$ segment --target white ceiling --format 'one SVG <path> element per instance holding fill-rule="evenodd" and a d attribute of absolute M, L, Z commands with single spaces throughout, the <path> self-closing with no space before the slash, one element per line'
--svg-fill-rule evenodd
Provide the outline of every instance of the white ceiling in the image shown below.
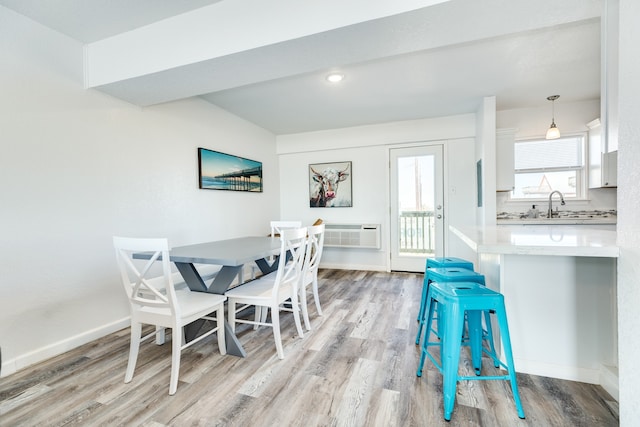
<path fill-rule="evenodd" d="M 600 21 L 592 12 L 600 9 L 600 0 L 565 0 L 559 4 L 552 0 L 529 2 L 525 0 L 453 0 L 448 2 L 391 17 L 353 25 L 298 40 L 218 58 L 202 67 L 186 66 L 174 71 L 135 78 L 98 88 L 135 104 L 146 105 L 197 95 L 276 134 L 283 134 L 475 112 L 483 97 L 495 95 L 498 110 L 547 106 L 547 95 L 561 94 L 558 104 L 600 99 Z M 219 0 L 0 0 L 0 4 L 84 43 L 90 43 L 223 1 Z M 330 85 L 323 78 L 331 68 L 346 74 L 340 85 Z M 481 6 L 483 15 L 495 20 L 488 22 L 478 17 Z M 575 11 L 583 5 L 589 12 Z"/>
<path fill-rule="evenodd" d="M 222 1 L 221 0 L 54 0 L 0 0 L 0 4 L 50 28 L 60 32 L 84 43 L 90 43 L 150 24 L 167 18 Z"/>

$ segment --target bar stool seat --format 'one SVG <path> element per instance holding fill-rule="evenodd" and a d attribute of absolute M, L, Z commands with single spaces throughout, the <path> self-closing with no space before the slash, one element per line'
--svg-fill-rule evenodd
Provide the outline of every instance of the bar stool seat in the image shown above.
<path fill-rule="evenodd" d="M 427 274 L 429 269 L 436 268 L 457 267 L 473 271 L 474 267 L 472 262 L 460 258 L 452 257 L 435 257 L 433 258 L 427 258 L 425 269 L 425 276 L 423 284 L 423 289 L 420 308 L 417 321 L 420 321 L 424 315 L 425 306 L 425 302 L 427 294 L 428 282 Z"/>
<path fill-rule="evenodd" d="M 485 285 L 485 276 L 472 270 L 459 267 L 439 267 L 437 268 L 430 268 L 426 273 L 431 281 L 469 281 Z"/>
<path fill-rule="evenodd" d="M 452 257 L 435 257 L 433 258 L 427 258 L 426 263 L 425 272 L 425 276 L 424 285 L 427 285 L 427 270 L 434 268 L 456 267 L 474 271 L 474 267 L 472 262 L 460 258 Z M 421 317 L 424 310 L 424 302 L 427 292 L 423 285 L 423 292 L 419 317 L 417 320 L 419 321 Z"/>
<path fill-rule="evenodd" d="M 469 261 L 460 258 L 452 257 L 436 257 L 434 258 L 427 258 L 426 264 L 426 268 L 435 268 L 454 267 L 458 267 L 468 269 L 474 271 L 473 263 Z"/>
<path fill-rule="evenodd" d="M 519 418 L 525 417 L 517 387 L 516 377 L 503 295 L 474 282 L 451 282 L 445 283 L 431 282 L 429 288 L 427 299 L 427 325 L 424 338 L 419 365 L 416 375 L 421 378 L 426 356 L 430 359 L 443 375 L 444 418 L 449 422 L 454 408 L 457 382 L 465 380 L 510 380 L 512 392 Z M 475 313 L 479 315 L 481 311 L 495 313 L 497 317 L 503 345 L 506 364 L 502 363 L 498 358 L 494 350 L 481 349 L 487 354 L 498 364 L 507 370 L 507 375 L 490 375 L 462 376 L 458 375 L 458 365 L 460 356 L 461 338 L 463 332 L 465 313 L 471 314 Z M 429 337 L 436 304 L 438 304 L 442 321 L 441 339 L 437 342 L 430 342 Z M 429 351 L 429 346 L 435 346 L 440 347 L 440 363 Z"/>

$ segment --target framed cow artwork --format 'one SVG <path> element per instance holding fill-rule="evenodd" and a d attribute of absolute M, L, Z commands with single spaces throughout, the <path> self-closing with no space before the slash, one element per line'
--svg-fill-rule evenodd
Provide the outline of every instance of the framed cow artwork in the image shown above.
<path fill-rule="evenodd" d="M 352 161 L 345 162 L 309 164 L 309 199 L 310 207 L 352 207 Z"/>

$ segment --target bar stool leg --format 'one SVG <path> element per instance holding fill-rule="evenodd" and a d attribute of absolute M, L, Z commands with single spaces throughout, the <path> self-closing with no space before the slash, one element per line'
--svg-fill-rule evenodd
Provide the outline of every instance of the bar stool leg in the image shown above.
<path fill-rule="evenodd" d="M 516 373 L 515 371 L 510 338 L 507 319 L 506 315 L 506 311 L 503 304 L 502 308 L 499 308 L 496 312 L 498 316 L 499 326 L 505 354 L 505 359 L 507 363 L 512 391 L 519 418 L 524 419 L 525 415 L 522 405 L 517 386 Z"/>
<path fill-rule="evenodd" d="M 429 281 L 428 276 L 426 273 L 423 285 L 421 304 L 418 316 L 418 322 L 419 322 L 417 335 L 416 336 L 416 345 L 419 345 L 425 320 L 425 314 L 428 303 L 427 299 L 429 286 Z"/>
<path fill-rule="evenodd" d="M 487 332 L 486 339 L 488 341 L 491 354 L 495 356 L 497 354 L 495 349 L 494 338 L 492 332 L 490 310 L 485 310 L 484 313 L 485 323 L 487 327 L 486 332 Z M 499 361 L 494 359 L 494 367 L 499 369 L 500 365 Z"/>
<path fill-rule="evenodd" d="M 444 406 L 444 416 L 445 420 L 450 421 L 454 407 L 456 394 L 456 389 L 458 377 L 458 366 L 460 355 L 460 345 L 464 324 L 464 311 L 461 311 L 458 304 L 444 304 L 440 306 L 439 316 L 444 316 L 444 320 L 447 324 L 445 330 L 446 335 L 440 338 L 444 340 L 443 349 L 444 353 L 441 353 L 441 358 L 443 365 L 443 384 Z"/>
<path fill-rule="evenodd" d="M 480 375 L 482 362 L 482 322 L 481 311 L 477 310 L 467 310 L 468 331 L 470 348 L 471 348 L 472 362 L 476 375 Z"/>
<path fill-rule="evenodd" d="M 422 295 L 420 308 L 418 316 L 417 321 L 421 321 L 426 310 L 426 299 L 428 291 L 428 274 L 429 273 L 425 272 L 425 276 L 423 282 Z"/>
<path fill-rule="evenodd" d="M 434 312 L 434 306 L 438 303 L 431 298 L 430 292 L 427 297 L 425 307 L 428 314 L 426 327 L 424 339 L 422 347 L 420 360 L 418 368 L 416 375 L 421 378 L 425 359 L 427 354 L 429 343 L 429 339 L 431 328 L 433 312 Z"/>

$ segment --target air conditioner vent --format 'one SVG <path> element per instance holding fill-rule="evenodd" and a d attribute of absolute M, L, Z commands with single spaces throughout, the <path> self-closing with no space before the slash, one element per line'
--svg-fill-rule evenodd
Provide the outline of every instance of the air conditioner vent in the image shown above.
<path fill-rule="evenodd" d="M 325 234 L 324 247 L 331 247 L 364 248 L 380 249 L 380 224 L 331 224 L 327 223 L 325 226 Z"/>

